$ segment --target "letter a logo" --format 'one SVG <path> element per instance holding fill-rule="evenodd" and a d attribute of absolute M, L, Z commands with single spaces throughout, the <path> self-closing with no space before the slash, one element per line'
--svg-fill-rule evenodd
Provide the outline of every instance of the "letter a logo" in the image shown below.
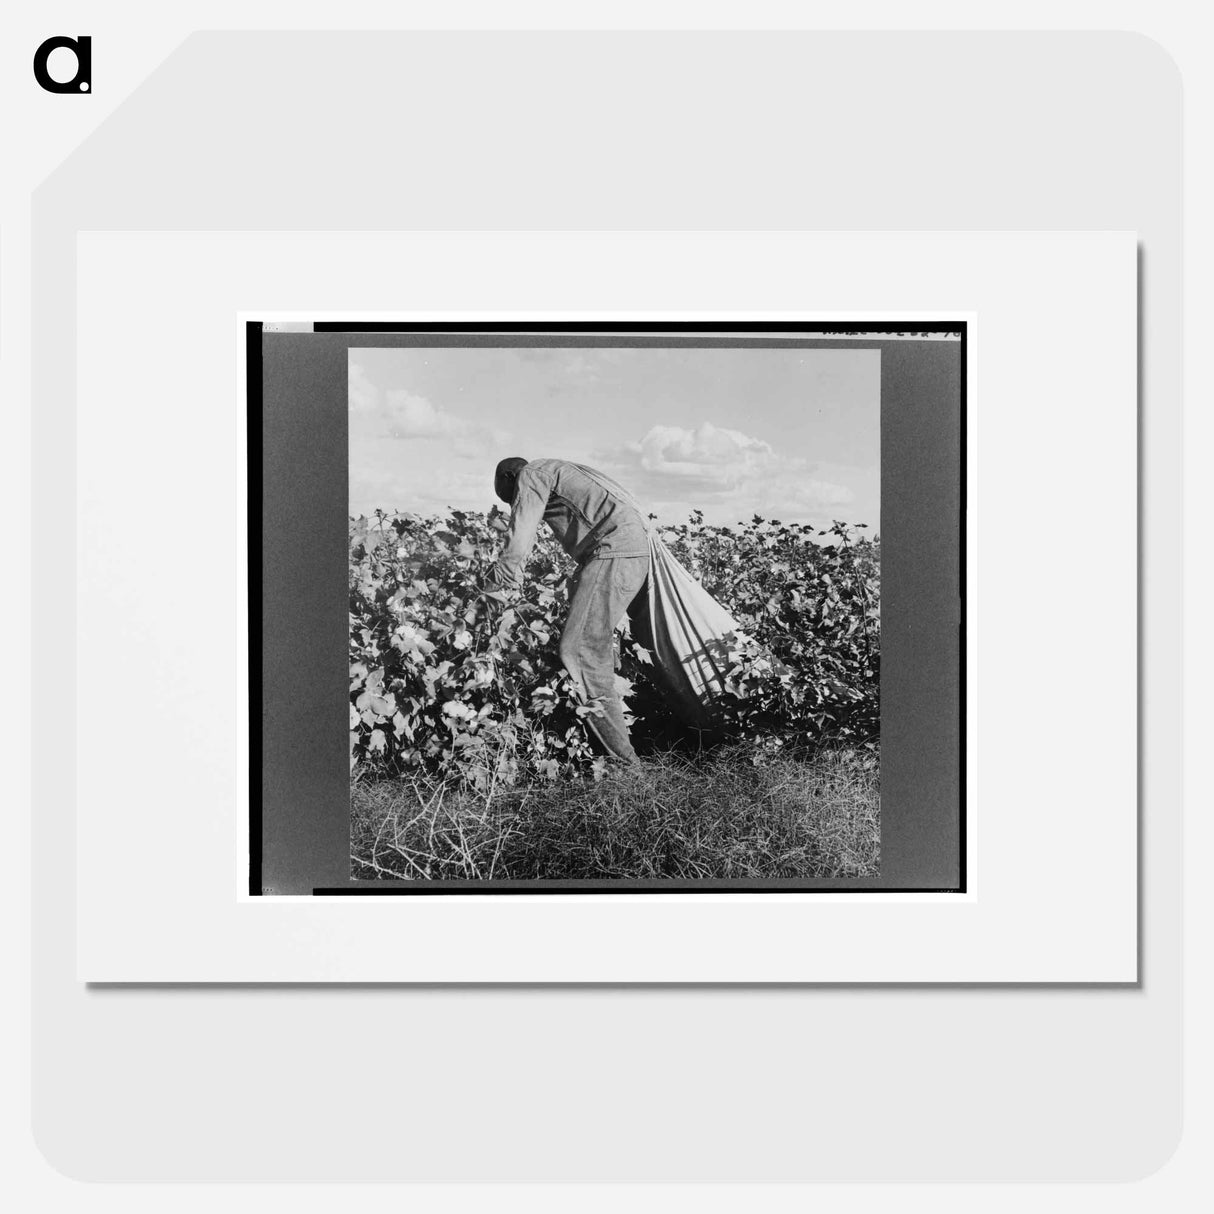
<path fill-rule="evenodd" d="M 38 84 L 48 92 L 65 94 L 70 93 L 80 94 L 91 92 L 91 36 L 80 36 L 74 39 L 63 36 L 48 38 L 36 50 L 33 60 L 33 71 Z M 53 79 L 47 71 L 47 63 L 52 52 L 62 48 L 72 51 L 76 59 L 77 69 L 74 78 L 63 82 Z"/>

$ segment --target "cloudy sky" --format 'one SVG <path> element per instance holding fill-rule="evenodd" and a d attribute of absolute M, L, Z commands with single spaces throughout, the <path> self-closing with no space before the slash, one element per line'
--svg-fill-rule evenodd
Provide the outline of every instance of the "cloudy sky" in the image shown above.
<path fill-rule="evenodd" d="M 879 352 L 872 350 L 497 348 L 493 349 L 355 348 L 349 351 L 350 512 L 355 516 L 379 508 L 429 513 L 448 507 L 485 510 L 494 503 L 493 470 L 498 460 L 511 455 L 564 458 L 597 467 L 618 479 L 664 522 L 682 521 L 696 507 L 713 523 L 733 523 L 756 514 L 792 522 L 826 523 L 833 519 L 879 526 Z"/>

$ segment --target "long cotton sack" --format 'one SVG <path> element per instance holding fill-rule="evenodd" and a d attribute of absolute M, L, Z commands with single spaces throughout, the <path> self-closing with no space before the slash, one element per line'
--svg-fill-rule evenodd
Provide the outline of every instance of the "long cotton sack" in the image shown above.
<path fill-rule="evenodd" d="M 741 637 L 740 627 L 726 609 L 705 590 L 651 531 L 648 595 L 656 662 L 673 696 L 690 720 L 707 723 L 712 701 L 724 691 L 727 672 L 727 637 Z"/>

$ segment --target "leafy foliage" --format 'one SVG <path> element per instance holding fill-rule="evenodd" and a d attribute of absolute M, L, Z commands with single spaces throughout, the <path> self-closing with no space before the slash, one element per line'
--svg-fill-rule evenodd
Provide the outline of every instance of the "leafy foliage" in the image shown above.
<path fill-rule="evenodd" d="M 350 535 L 350 702 L 351 766 L 371 775 L 415 771 L 447 776 L 480 791 L 584 773 L 600 779 L 606 767 L 591 747 L 584 720 L 594 709 L 580 703 L 559 661 L 558 642 L 567 607 L 567 576 L 574 569 L 550 534 L 537 541 L 521 591 L 483 591 L 507 522 L 496 507 L 487 514 L 457 511 L 438 517 L 383 513 L 352 521 Z M 757 518 L 736 527 L 709 527 L 699 512 L 662 536 L 684 565 L 728 608 L 751 639 L 728 638 L 729 693 L 718 702 L 715 729 L 695 742 L 740 739 L 753 743 L 757 762 L 765 751 L 806 748 L 838 740 L 875 746 L 879 730 L 879 544 L 853 538 L 839 522 L 829 532 Z M 660 692 L 648 654 L 625 635 L 620 642 L 620 688 L 633 715 L 636 744 L 671 746 L 688 736 Z"/>

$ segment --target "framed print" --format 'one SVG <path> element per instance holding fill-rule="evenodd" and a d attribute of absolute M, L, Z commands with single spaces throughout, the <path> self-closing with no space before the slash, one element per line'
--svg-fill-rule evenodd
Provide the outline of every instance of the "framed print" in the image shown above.
<path fill-rule="evenodd" d="M 418 981 L 1131 981 L 1136 971 L 1133 520 L 1136 248 L 1132 234 L 86 234 L 80 240 L 81 543 L 80 740 L 79 973 L 93 980 Z M 615 765 L 589 721 L 606 689 L 578 697 L 569 667 L 586 657 L 563 639 L 589 564 L 642 562 L 645 579 L 614 574 L 610 665 L 600 660 L 640 767 Z M 1089 690 L 1094 709 L 1066 726 L 1106 756 L 1095 770 L 1040 742 L 1048 672 L 1061 671 Z M 188 557 L 191 589 L 170 612 L 113 580 L 153 541 Z M 1110 589 L 1078 646 L 1032 591 L 1090 575 Z M 681 654 L 678 634 L 702 636 L 705 720 L 640 654 Z M 149 778 L 179 791 L 178 812 L 128 796 L 116 731 L 138 719 Z M 600 540 L 593 485 L 641 528 L 628 549 L 588 562 L 584 539 Z M 186 269 L 196 292 L 185 312 L 147 314 L 136 332 L 118 325 L 117 301 L 170 296 Z M 159 387 L 203 344 L 232 352 L 183 386 L 192 409 L 165 411 Z M 514 527 L 518 484 L 498 493 L 498 473 L 535 464 L 542 501 Z M 121 658 L 133 629 L 157 659 L 132 686 Z M 483 290 L 474 309 L 454 293 L 449 266 L 477 265 Z M 327 299 L 313 310 L 247 310 L 247 300 L 304 300 L 323 281 Z M 650 572 L 684 588 L 649 604 Z M 1065 870 L 1039 862 L 1047 836 L 1054 856 L 1086 856 Z M 190 463 L 163 462 L 163 443 L 190 448 Z M 1098 429 L 1102 458 L 1073 461 Z M 1058 517 L 1083 543 L 1049 541 Z M 120 427 L 101 402 L 122 400 Z M 112 879 L 136 863 L 140 883 Z M 174 509 L 148 514 L 149 493 Z"/>

